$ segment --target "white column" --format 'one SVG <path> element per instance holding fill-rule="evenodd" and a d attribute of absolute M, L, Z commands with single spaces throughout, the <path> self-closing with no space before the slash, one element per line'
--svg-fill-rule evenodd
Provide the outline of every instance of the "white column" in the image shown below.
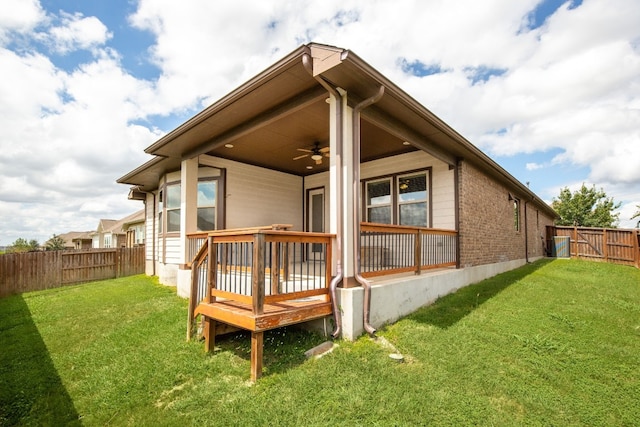
<path fill-rule="evenodd" d="M 354 252 L 354 245 L 353 238 L 354 222 L 353 213 L 354 205 L 359 202 L 354 200 L 353 183 L 353 179 L 354 175 L 352 166 L 353 162 L 353 125 L 352 120 L 353 110 L 347 104 L 347 97 L 342 98 L 344 103 L 343 116 L 343 192 L 342 211 L 344 228 L 343 232 L 345 236 L 342 257 L 343 261 L 344 287 L 359 286 L 355 283 L 354 276 L 355 275 L 353 258 Z"/>
<path fill-rule="evenodd" d="M 180 255 L 178 275 L 177 280 L 178 294 L 182 296 L 188 296 L 190 291 L 191 271 L 183 268 L 188 261 L 188 243 L 187 234 L 193 232 L 197 231 L 197 194 L 198 172 L 198 157 L 181 161 L 181 196 L 180 227 Z"/>

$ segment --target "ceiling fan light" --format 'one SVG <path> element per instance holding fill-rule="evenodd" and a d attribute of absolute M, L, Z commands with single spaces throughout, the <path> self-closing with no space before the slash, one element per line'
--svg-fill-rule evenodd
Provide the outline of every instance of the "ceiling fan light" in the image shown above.
<path fill-rule="evenodd" d="M 322 155 L 318 154 L 314 154 L 311 156 L 311 160 L 312 159 L 316 161 L 320 160 L 322 159 Z"/>

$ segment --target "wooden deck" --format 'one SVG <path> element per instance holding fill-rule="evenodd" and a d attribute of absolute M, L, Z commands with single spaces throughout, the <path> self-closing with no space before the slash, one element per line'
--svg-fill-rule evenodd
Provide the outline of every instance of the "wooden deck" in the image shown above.
<path fill-rule="evenodd" d="M 223 324 L 251 331 L 251 380 L 254 381 L 262 375 L 263 357 L 264 331 L 276 328 L 304 322 L 331 315 L 332 311 L 331 302 L 324 298 L 320 299 L 314 297 L 300 300 L 292 300 L 269 303 L 265 303 L 261 314 L 254 314 L 252 304 L 231 300 L 218 300 L 214 302 L 202 302 L 196 307 L 195 314 L 204 316 L 204 323 L 205 351 L 209 352 L 214 349 L 217 329 Z"/>

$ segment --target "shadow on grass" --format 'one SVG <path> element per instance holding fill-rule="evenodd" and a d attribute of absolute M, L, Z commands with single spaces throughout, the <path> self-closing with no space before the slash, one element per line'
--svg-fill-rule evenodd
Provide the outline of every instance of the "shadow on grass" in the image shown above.
<path fill-rule="evenodd" d="M 292 325 L 267 331 L 264 333 L 263 366 L 265 376 L 272 374 L 284 372 L 289 369 L 302 364 L 306 359 L 304 352 L 327 340 L 319 335 Z M 226 334 L 216 338 L 216 346 L 222 351 L 228 351 L 243 359 L 250 361 L 251 357 L 251 333 L 247 331 L 240 331 L 234 333 Z"/>
<path fill-rule="evenodd" d="M 478 283 L 460 289 L 454 293 L 439 298 L 434 304 L 417 311 L 406 317 L 415 321 L 430 324 L 445 329 L 452 326 L 486 302 L 510 286 L 553 260 L 545 259 L 524 266 L 495 276 Z"/>
<path fill-rule="evenodd" d="M 28 306 L 20 295 L 0 298 L 0 425 L 80 425 L 77 412 L 69 395 L 63 385 L 50 357 L 45 344 L 31 316 Z"/>

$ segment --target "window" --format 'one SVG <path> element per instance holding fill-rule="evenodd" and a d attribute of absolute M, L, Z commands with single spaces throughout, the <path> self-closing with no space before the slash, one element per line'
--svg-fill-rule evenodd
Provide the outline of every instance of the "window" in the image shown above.
<path fill-rule="evenodd" d="M 112 235 L 110 234 L 106 234 L 105 233 L 103 243 L 104 241 L 104 248 L 111 248 L 112 246 Z"/>
<path fill-rule="evenodd" d="M 367 214 L 367 221 L 377 223 L 390 224 L 392 223 L 391 198 L 391 179 L 385 179 L 376 181 L 368 182 L 366 186 Z"/>
<path fill-rule="evenodd" d="M 207 231 L 216 229 L 216 210 L 217 188 L 217 180 L 198 181 L 197 212 L 197 225 L 198 231 Z"/>
<path fill-rule="evenodd" d="M 163 191 L 159 191 L 158 200 L 158 227 L 157 225 L 158 230 L 158 234 L 162 234 L 163 230 Z"/>
<path fill-rule="evenodd" d="M 180 232 L 180 217 L 181 187 L 180 183 L 166 185 L 166 199 L 165 203 L 166 217 L 166 230 L 168 233 L 173 232 Z"/>
<path fill-rule="evenodd" d="M 425 227 L 429 227 L 429 170 L 395 175 L 382 179 L 378 178 L 365 182 L 366 204 L 366 221 L 378 223 Z"/>
<path fill-rule="evenodd" d="M 513 201 L 514 219 L 514 228 L 516 231 L 520 231 L 520 203 L 518 199 L 514 199 Z"/>
<path fill-rule="evenodd" d="M 427 227 L 427 182 L 425 173 L 403 176 L 398 177 L 398 224 L 401 225 Z"/>

